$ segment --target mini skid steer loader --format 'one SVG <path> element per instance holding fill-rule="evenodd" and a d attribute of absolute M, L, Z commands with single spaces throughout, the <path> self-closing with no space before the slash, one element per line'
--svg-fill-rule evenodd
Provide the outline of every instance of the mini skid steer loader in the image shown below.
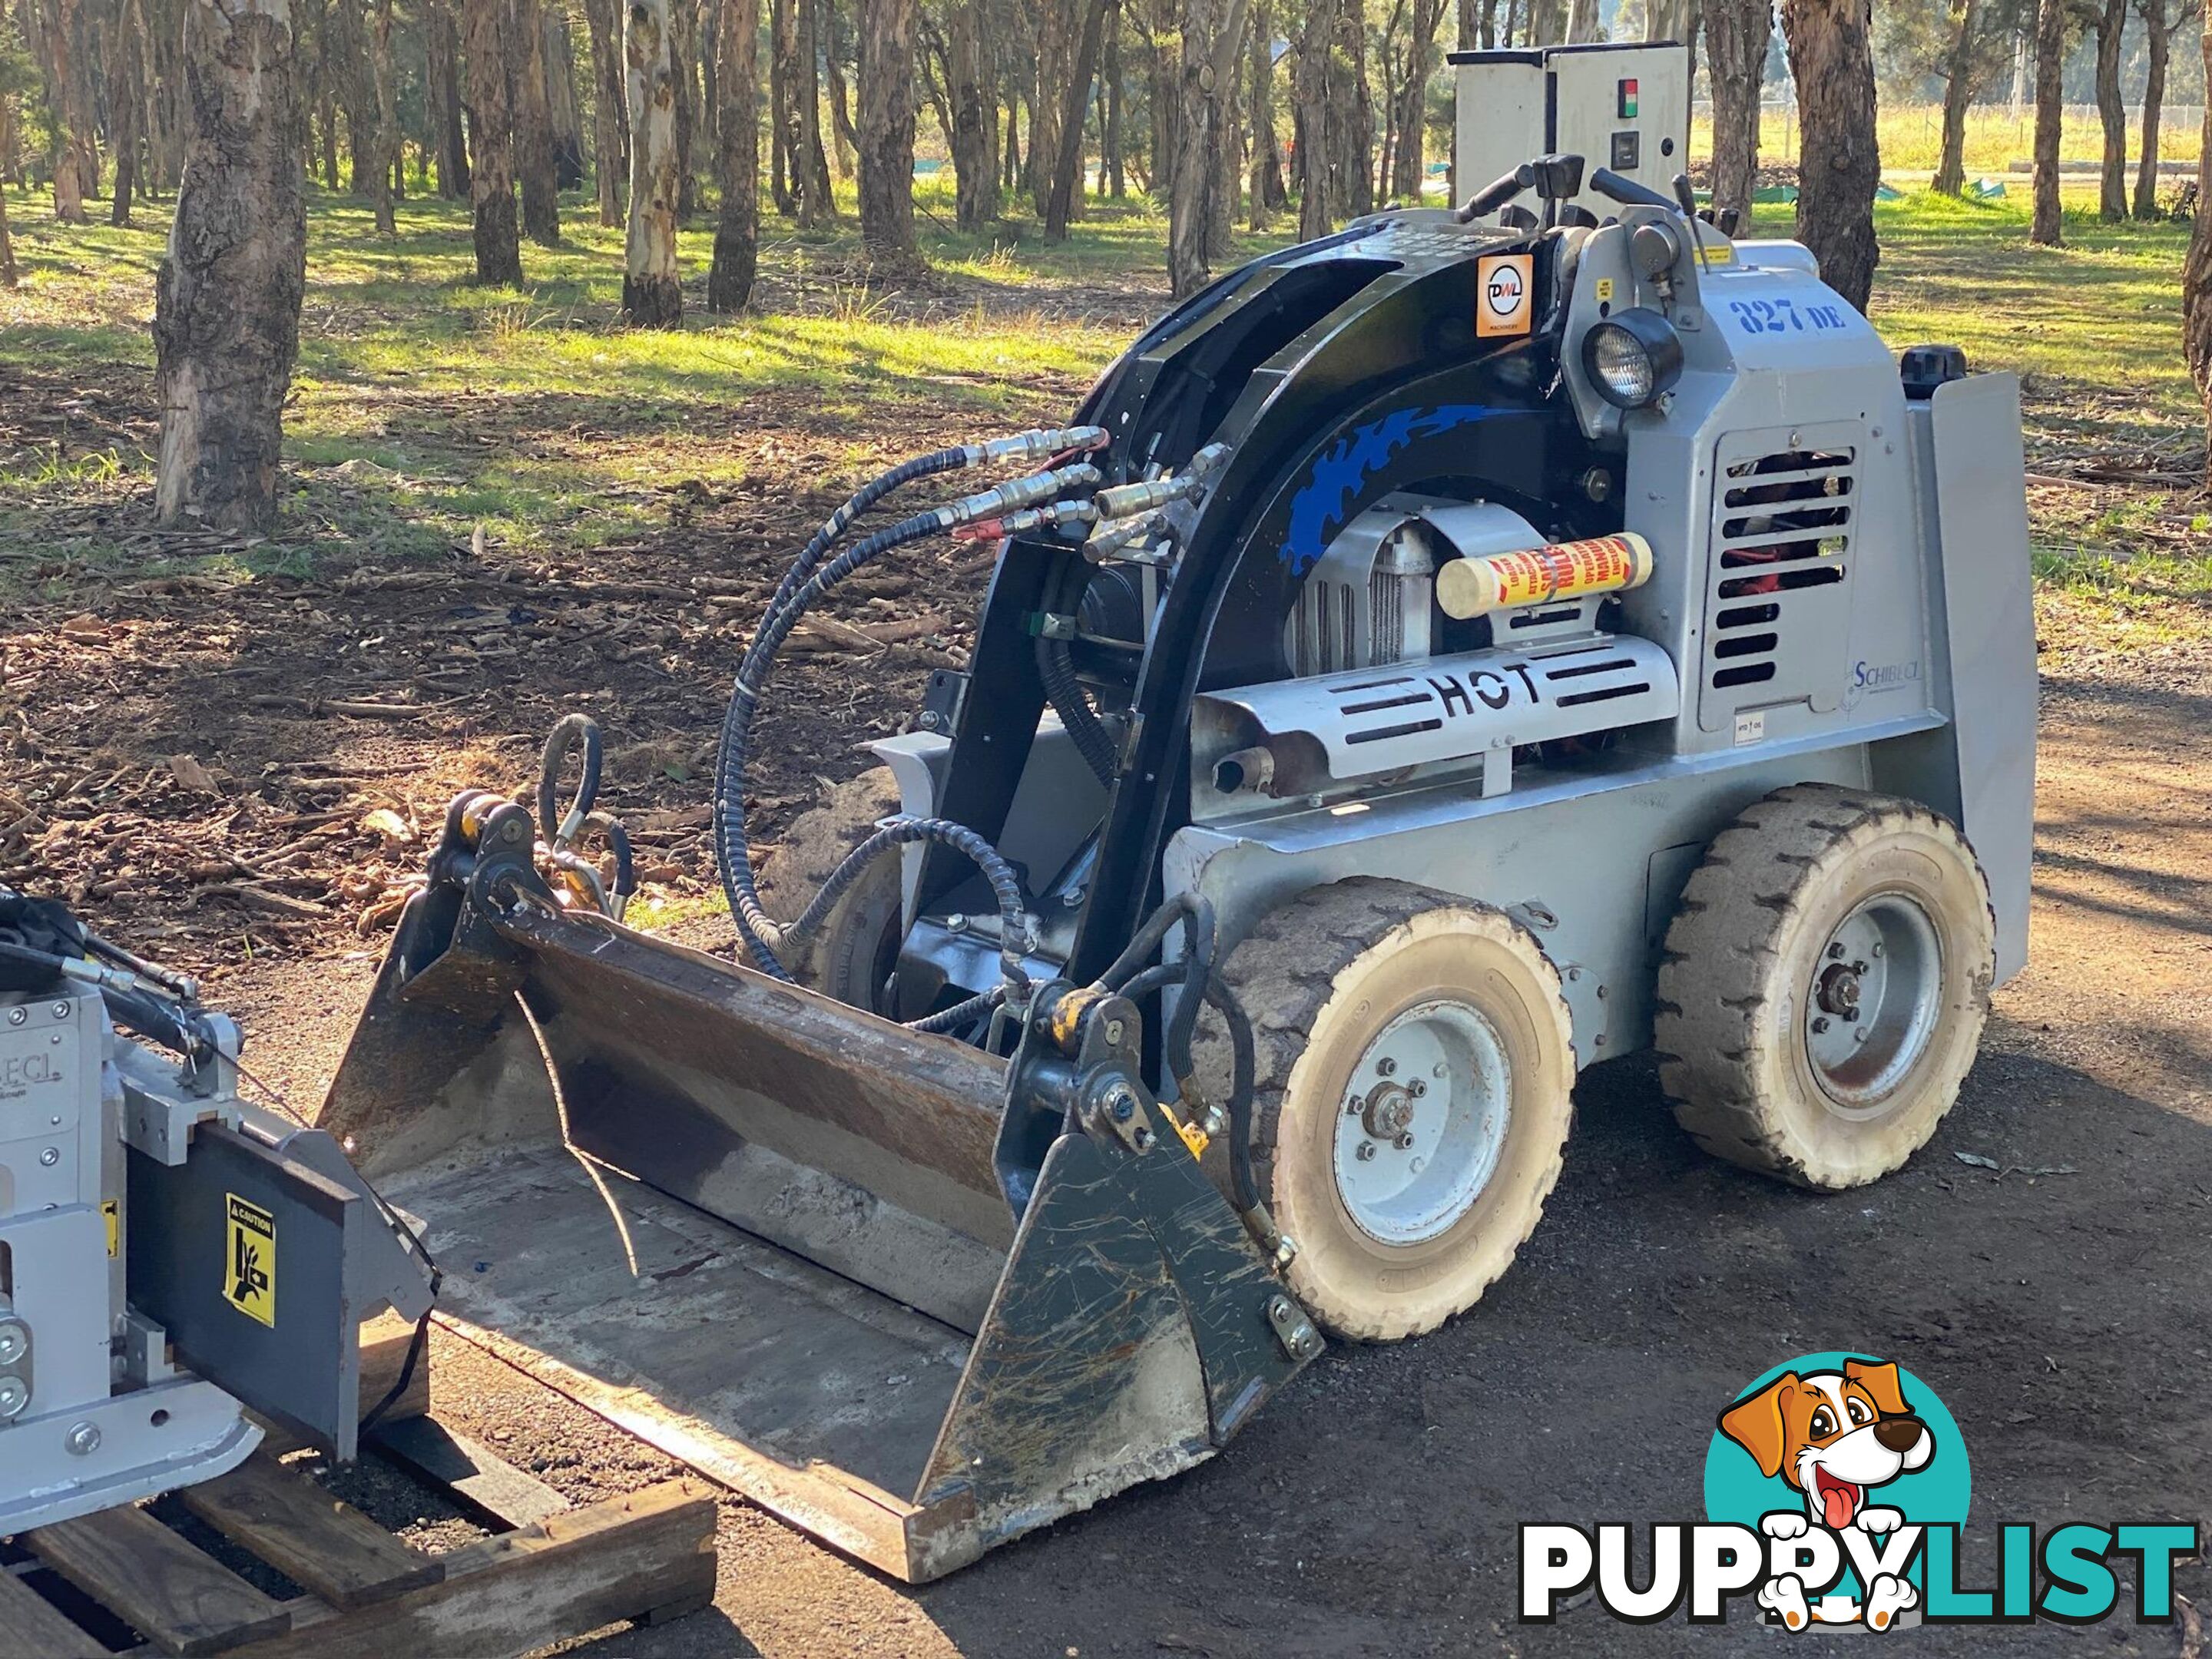
<path fill-rule="evenodd" d="M 868 484 L 803 550 L 738 672 L 717 778 L 718 848 L 741 947 L 735 964 L 624 927 L 619 824 L 597 808 L 596 732 L 557 732 L 536 810 L 489 792 L 463 795 L 398 930 L 324 1115 L 447 1265 L 446 1316 L 474 1338 L 865 1560 L 918 1581 L 1122 1488 L 1207 1457 L 1334 1335 L 1407 1338 L 1471 1306 L 1530 1231 L 1559 1170 L 1577 1068 L 1650 1047 L 1679 1121 L 1716 1155 L 1813 1189 L 1850 1188 L 1893 1170 L 1932 1133 L 1974 1055 L 1990 991 L 2025 958 L 2035 691 L 2017 385 L 1936 346 L 1893 355 L 1795 244 L 1736 240 L 1675 200 L 1610 173 L 1550 155 L 1449 210 L 1391 212 L 1251 263 L 1177 307 L 1112 366 L 1069 427 L 918 458 Z M 811 606 L 861 568 L 945 533 L 1000 544 L 969 667 L 940 673 L 882 763 L 797 823 L 757 884 L 744 835 L 746 757 L 778 648 Z M 1042 470 L 856 536 L 854 520 L 920 478 L 1020 460 Z M 578 738 L 585 785 L 565 809 L 553 785 Z M 581 843 L 616 841 L 612 889 Z"/>

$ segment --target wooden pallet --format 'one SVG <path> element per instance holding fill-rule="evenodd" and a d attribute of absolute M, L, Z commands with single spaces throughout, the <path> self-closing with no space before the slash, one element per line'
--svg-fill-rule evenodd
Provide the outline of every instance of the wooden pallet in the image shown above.
<path fill-rule="evenodd" d="M 29 1559 L 0 1569 L 0 1649 L 11 1659 L 106 1659 L 125 1626 L 138 1638 L 118 1650 L 136 1656 L 233 1654 L 243 1659 L 384 1659 L 417 1653 L 503 1659 L 629 1619 L 657 1623 L 708 1606 L 714 1591 L 716 1504 L 705 1483 L 679 1480 L 580 1508 L 428 1416 L 427 1387 L 410 1390 L 409 1415 L 379 1426 L 378 1447 L 502 1531 L 443 1555 L 424 1555 L 279 1461 L 267 1444 L 234 1473 L 178 1494 L 188 1512 L 305 1591 L 286 1601 L 269 1596 L 143 1508 L 125 1507 L 37 1530 L 17 1540 Z"/>

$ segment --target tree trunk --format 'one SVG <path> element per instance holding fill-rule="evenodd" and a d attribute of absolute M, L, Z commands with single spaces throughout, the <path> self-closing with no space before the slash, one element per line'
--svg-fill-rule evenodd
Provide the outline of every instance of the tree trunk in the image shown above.
<path fill-rule="evenodd" d="M 829 147 L 831 163 L 837 180 L 848 181 L 853 179 L 858 138 L 851 111 L 849 91 L 844 70 L 844 50 L 850 33 L 844 27 L 836 0 L 823 0 L 823 58 L 831 118 L 832 141 Z"/>
<path fill-rule="evenodd" d="M 757 270 L 758 238 L 758 148 L 757 42 L 760 27 L 760 0 L 725 0 L 717 35 L 717 89 L 721 101 L 718 136 L 720 206 L 708 290 L 708 308 L 718 313 L 738 312 L 748 303 Z"/>
<path fill-rule="evenodd" d="M 820 50 L 816 0 L 795 0 L 795 25 L 798 72 L 794 89 L 799 119 L 796 156 L 798 221 L 802 228 L 815 228 L 835 223 L 836 213 L 831 179 L 823 143 L 821 119 Z"/>
<path fill-rule="evenodd" d="M 1567 40 L 1569 44 L 1587 44 L 1597 41 L 1599 16 L 1597 0 L 1571 0 L 1569 9 L 1567 24 Z"/>
<path fill-rule="evenodd" d="M 1255 0 L 1249 50 L 1249 125 L 1251 131 L 1249 177 L 1248 182 L 1247 228 L 1255 234 L 1267 231 L 1272 212 L 1282 204 L 1281 156 L 1276 136 L 1271 0 Z"/>
<path fill-rule="evenodd" d="M 1939 164 L 1930 185 L 1934 192 L 1956 198 L 1962 194 L 1964 184 L 1964 152 L 1966 115 L 1973 91 L 1973 64 L 1977 50 L 1978 0 L 1954 0 L 1952 6 L 1954 36 L 1945 64 L 1946 88 L 1942 110 Z"/>
<path fill-rule="evenodd" d="M 118 10 L 110 61 L 111 141 L 115 166 L 110 222 L 116 227 L 129 227 L 132 201 L 138 186 L 139 125 L 144 105 L 143 79 L 145 21 L 137 0 L 127 0 Z"/>
<path fill-rule="evenodd" d="M 678 224 L 688 222 L 696 210 L 694 148 L 697 134 L 697 0 L 665 0 L 665 33 L 673 96 L 673 138 L 677 179 L 675 210 Z"/>
<path fill-rule="evenodd" d="M 956 223 L 963 231 L 975 231 L 1000 216 L 1000 182 L 996 145 L 995 112 L 988 82 L 989 62 L 983 44 L 983 0 L 953 0 L 947 20 L 947 93 L 951 106 L 952 128 L 950 145 L 956 178 Z"/>
<path fill-rule="evenodd" d="M 2170 58 L 2172 33 L 2175 21 L 2167 15 L 2166 0 L 2142 0 L 2142 15 L 2144 21 L 2147 63 L 2140 155 L 2132 210 L 2134 217 L 2145 222 L 2159 217 L 2157 196 L 2162 106 Z"/>
<path fill-rule="evenodd" d="M 638 326 L 672 328 L 681 326 L 682 299 L 676 260 L 677 208 L 680 185 L 676 143 L 676 76 L 672 59 L 668 0 L 629 0 L 625 43 L 631 149 L 631 174 L 623 309 L 626 319 Z"/>
<path fill-rule="evenodd" d="M 48 107 L 53 118 L 55 144 L 53 185 L 56 219 L 73 225 L 88 222 L 83 201 L 97 191 L 96 151 L 93 149 L 93 117 L 78 87 L 79 66 L 82 53 L 74 37 L 77 9 L 75 0 L 59 0 L 46 15 L 46 40 L 52 85 Z"/>
<path fill-rule="evenodd" d="M 860 123 L 859 198 L 864 247 L 876 273 L 891 283 L 910 280 L 924 269 L 915 235 L 912 189 L 915 112 L 915 0 L 860 0 L 858 80 Z"/>
<path fill-rule="evenodd" d="M 2191 239 L 2182 272 L 2182 289 L 2185 355 L 2201 396 L 2212 416 L 2212 210 L 2201 200 L 2192 222 Z M 2202 156 L 2212 157 L 2212 97 L 2206 98 L 2200 137 Z M 2204 29 L 2200 52 L 2208 88 L 2212 88 L 2212 26 Z M 2212 484 L 2212 465 L 2208 465 L 2208 484 Z"/>
<path fill-rule="evenodd" d="M 1528 0 L 1528 43 L 1532 46 L 1560 44 L 1566 40 L 1569 24 L 1567 0 Z"/>
<path fill-rule="evenodd" d="M 1771 0 L 1708 0 L 1705 20 L 1713 112 L 1713 207 L 1717 219 L 1734 209 L 1742 227 L 1749 227 L 1758 167 L 1761 91 L 1772 25 Z"/>
<path fill-rule="evenodd" d="M 1122 45 L 1123 10 L 1121 0 L 1109 0 L 1102 67 L 1100 167 L 1102 195 L 1118 200 L 1126 198 L 1127 190 L 1124 129 L 1125 111 Z"/>
<path fill-rule="evenodd" d="M 1062 147 L 1062 118 L 1066 82 L 1073 77 L 1077 9 L 1086 0 L 1033 0 L 1032 15 L 1036 21 L 1034 73 L 1029 86 L 1030 127 L 1025 181 L 1036 216 L 1042 221 L 1049 219 L 1052 182 Z"/>
<path fill-rule="evenodd" d="M 185 24 L 185 70 L 191 118 L 185 173 L 167 252 L 157 271 L 155 338 L 161 422 L 155 502 L 160 518 L 246 533 L 273 529 L 277 510 L 283 408 L 296 355 L 305 266 L 303 141 L 294 40 L 283 0 L 193 0 Z"/>
<path fill-rule="evenodd" d="M 557 188 L 565 190 L 580 186 L 585 178 L 581 113 L 575 73 L 575 54 L 569 18 L 563 4 L 542 8 L 543 43 Z"/>
<path fill-rule="evenodd" d="M 1873 222 L 1873 203 L 1880 181 L 1874 70 L 1869 41 L 1869 0 L 1783 0 L 1783 23 L 1793 76 L 1799 91 L 1802 164 L 1796 217 L 1796 239 L 1814 252 L 1826 283 L 1863 313 L 1867 307 L 1879 255 Z"/>
<path fill-rule="evenodd" d="M 0 288 L 13 289 L 18 286 L 19 278 L 7 216 L 4 189 L 0 189 Z M 0 156 L 11 164 L 15 155 L 14 129 L 14 94 L 0 89 Z"/>
<path fill-rule="evenodd" d="M 560 246 L 557 175 L 544 46 L 544 31 L 541 0 L 510 0 L 511 83 L 514 93 L 514 145 L 520 194 L 522 233 L 541 246 Z"/>
<path fill-rule="evenodd" d="M 523 282 L 514 195 L 513 118 L 510 99 L 508 40 L 510 9 L 507 0 L 462 0 L 462 24 L 465 38 L 473 151 L 471 162 L 472 212 L 477 282 L 483 285 L 520 287 Z"/>
<path fill-rule="evenodd" d="M 362 12 L 363 0 L 331 0 L 325 17 L 324 54 L 325 76 L 344 117 L 347 131 L 346 154 L 349 193 L 357 196 L 369 195 L 374 148 L 374 98 Z"/>
<path fill-rule="evenodd" d="M 2125 218 L 2128 207 L 2126 190 L 2126 113 L 2120 80 L 2128 0 L 2103 0 L 2095 15 L 2094 90 L 2102 135 L 2102 160 L 2100 177 L 2100 216 L 2108 222 Z"/>
<path fill-rule="evenodd" d="M 1435 65 L 1435 40 L 1445 8 L 1445 0 L 1411 0 L 1404 73 L 1397 90 L 1397 142 L 1389 192 L 1392 198 L 1419 206 L 1424 179 L 1426 98 L 1428 82 Z"/>
<path fill-rule="evenodd" d="M 625 77 L 621 52 L 617 45 L 622 0 L 583 0 L 593 67 L 594 103 L 593 121 L 595 194 L 599 225 L 609 228 L 623 224 L 620 183 L 627 166 L 626 149 Z"/>
<path fill-rule="evenodd" d="M 371 138 L 372 194 L 376 227 L 380 234 L 397 235 L 392 176 L 398 158 L 399 143 L 392 36 L 393 21 L 392 0 L 375 0 L 370 40 L 376 118 Z"/>
<path fill-rule="evenodd" d="M 1234 186 L 1223 174 L 1219 131 L 1235 84 L 1249 0 L 1182 0 L 1179 141 L 1170 201 L 1169 269 L 1172 292 L 1179 298 L 1194 293 L 1210 280 L 1207 238 L 1220 194 Z"/>
<path fill-rule="evenodd" d="M 426 0 L 424 16 L 425 48 L 425 94 L 437 165 L 438 191 L 441 197 L 458 200 L 469 188 L 469 176 L 458 65 L 459 45 L 452 11 L 445 0 Z"/>
<path fill-rule="evenodd" d="M 2059 164 L 2063 110 L 2063 83 L 2067 43 L 2067 0 L 2039 0 L 2036 34 L 2035 109 L 2031 244 L 2056 246 L 2062 242 Z"/>
<path fill-rule="evenodd" d="M 799 67 L 796 0 L 771 0 L 769 29 L 770 63 L 771 197 L 780 215 L 791 216 L 799 206 L 797 156 L 799 153 L 798 94 Z"/>
<path fill-rule="evenodd" d="M 1053 162 L 1044 214 L 1043 235 L 1048 241 L 1065 241 L 1075 197 L 1081 179 L 1085 153 L 1085 115 L 1097 72 L 1109 0 L 1079 0 L 1079 33 L 1070 75 L 1064 87 L 1058 125 L 1060 143 Z"/>

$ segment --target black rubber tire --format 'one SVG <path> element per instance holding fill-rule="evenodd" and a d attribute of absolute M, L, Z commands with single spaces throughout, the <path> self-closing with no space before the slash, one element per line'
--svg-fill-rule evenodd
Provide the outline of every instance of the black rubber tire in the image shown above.
<path fill-rule="evenodd" d="M 888 1016 L 882 993 L 895 963 L 902 901 L 901 854 L 894 848 L 882 854 L 838 900 L 820 927 L 805 939 L 787 944 L 778 954 L 795 981 L 853 1006 Z M 844 858 L 885 818 L 900 811 L 900 795 L 889 769 L 878 766 L 836 787 L 824 803 L 798 817 L 768 861 L 759 884 L 762 903 L 772 917 L 787 923 L 800 915 Z"/>
<path fill-rule="evenodd" d="M 1557 973 L 1532 934 L 1499 910 L 1410 884 L 1363 877 L 1311 890 L 1270 914 L 1227 957 L 1222 975 L 1253 1022 L 1256 1052 L 1253 1152 L 1261 1194 L 1278 1224 L 1299 1247 L 1285 1275 L 1294 1295 L 1324 1328 L 1342 1338 L 1382 1342 L 1421 1334 L 1473 1305 L 1507 1266 L 1535 1224 L 1560 1170 L 1576 1073 L 1571 1025 Z M 1335 1131 L 1347 1086 L 1368 1046 L 1402 1011 L 1443 997 L 1473 1006 L 1494 1029 L 1510 1063 L 1510 1117 L 1495 1170 L 1467 1212 L 1442 1235 L 1413 1245 L 1383 1243 L 1359 1228 L 1343 1202 L 1333 1166 Z M 1214 1091 L 1226 1091 L 1226 1040 L 1210 1012 L 1202 1028 L 1201 1076 Z"/>
<path fill-rule="evenodd" d="M 1688 884 L 1668 933 L 1656 987 L 1654 1042 L 1663 1088 L 1683 1128 L 1714 1156 L 1804 1188 L 1837 1191 L 1868 1183 L 1899 1167 L 1929 1139 L 1953 1104 L 1978 1048 L 1995 972 L 1995 925 L 1985 878 L 1966 841 L 1948 820 L 1918 803 L 1822 783 L 1784 787 L 1753 805 L 1715 839 Z M 1878 1096 L 1848 1107 L 1825 1085 L 1809 1055 L 1803 1024 L 1824 949 L 1838 925 L 1863 902 L 1886 893 L 1907 897 L 1932 926 L 1939 949 L 1935 1023 L 1917 1060 Z"/>

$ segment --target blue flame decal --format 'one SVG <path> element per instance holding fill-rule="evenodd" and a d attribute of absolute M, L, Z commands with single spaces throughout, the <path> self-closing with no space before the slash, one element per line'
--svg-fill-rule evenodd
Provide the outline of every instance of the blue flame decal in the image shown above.
<path fill-rule="evenodd" d="M 1310 477 L 1291 501 L 1287 537 L 1279 557 L 1301 576 L 1322 556 L 1333 534 L 1342 526 L 1369 481 L 1415 440 L 1433 436 L 1490 416 L 1498 411 L 1485 405 L 1452 404 L 1427 409 L 1405 408 L 1345 434 L 1315 459 Z"/>

